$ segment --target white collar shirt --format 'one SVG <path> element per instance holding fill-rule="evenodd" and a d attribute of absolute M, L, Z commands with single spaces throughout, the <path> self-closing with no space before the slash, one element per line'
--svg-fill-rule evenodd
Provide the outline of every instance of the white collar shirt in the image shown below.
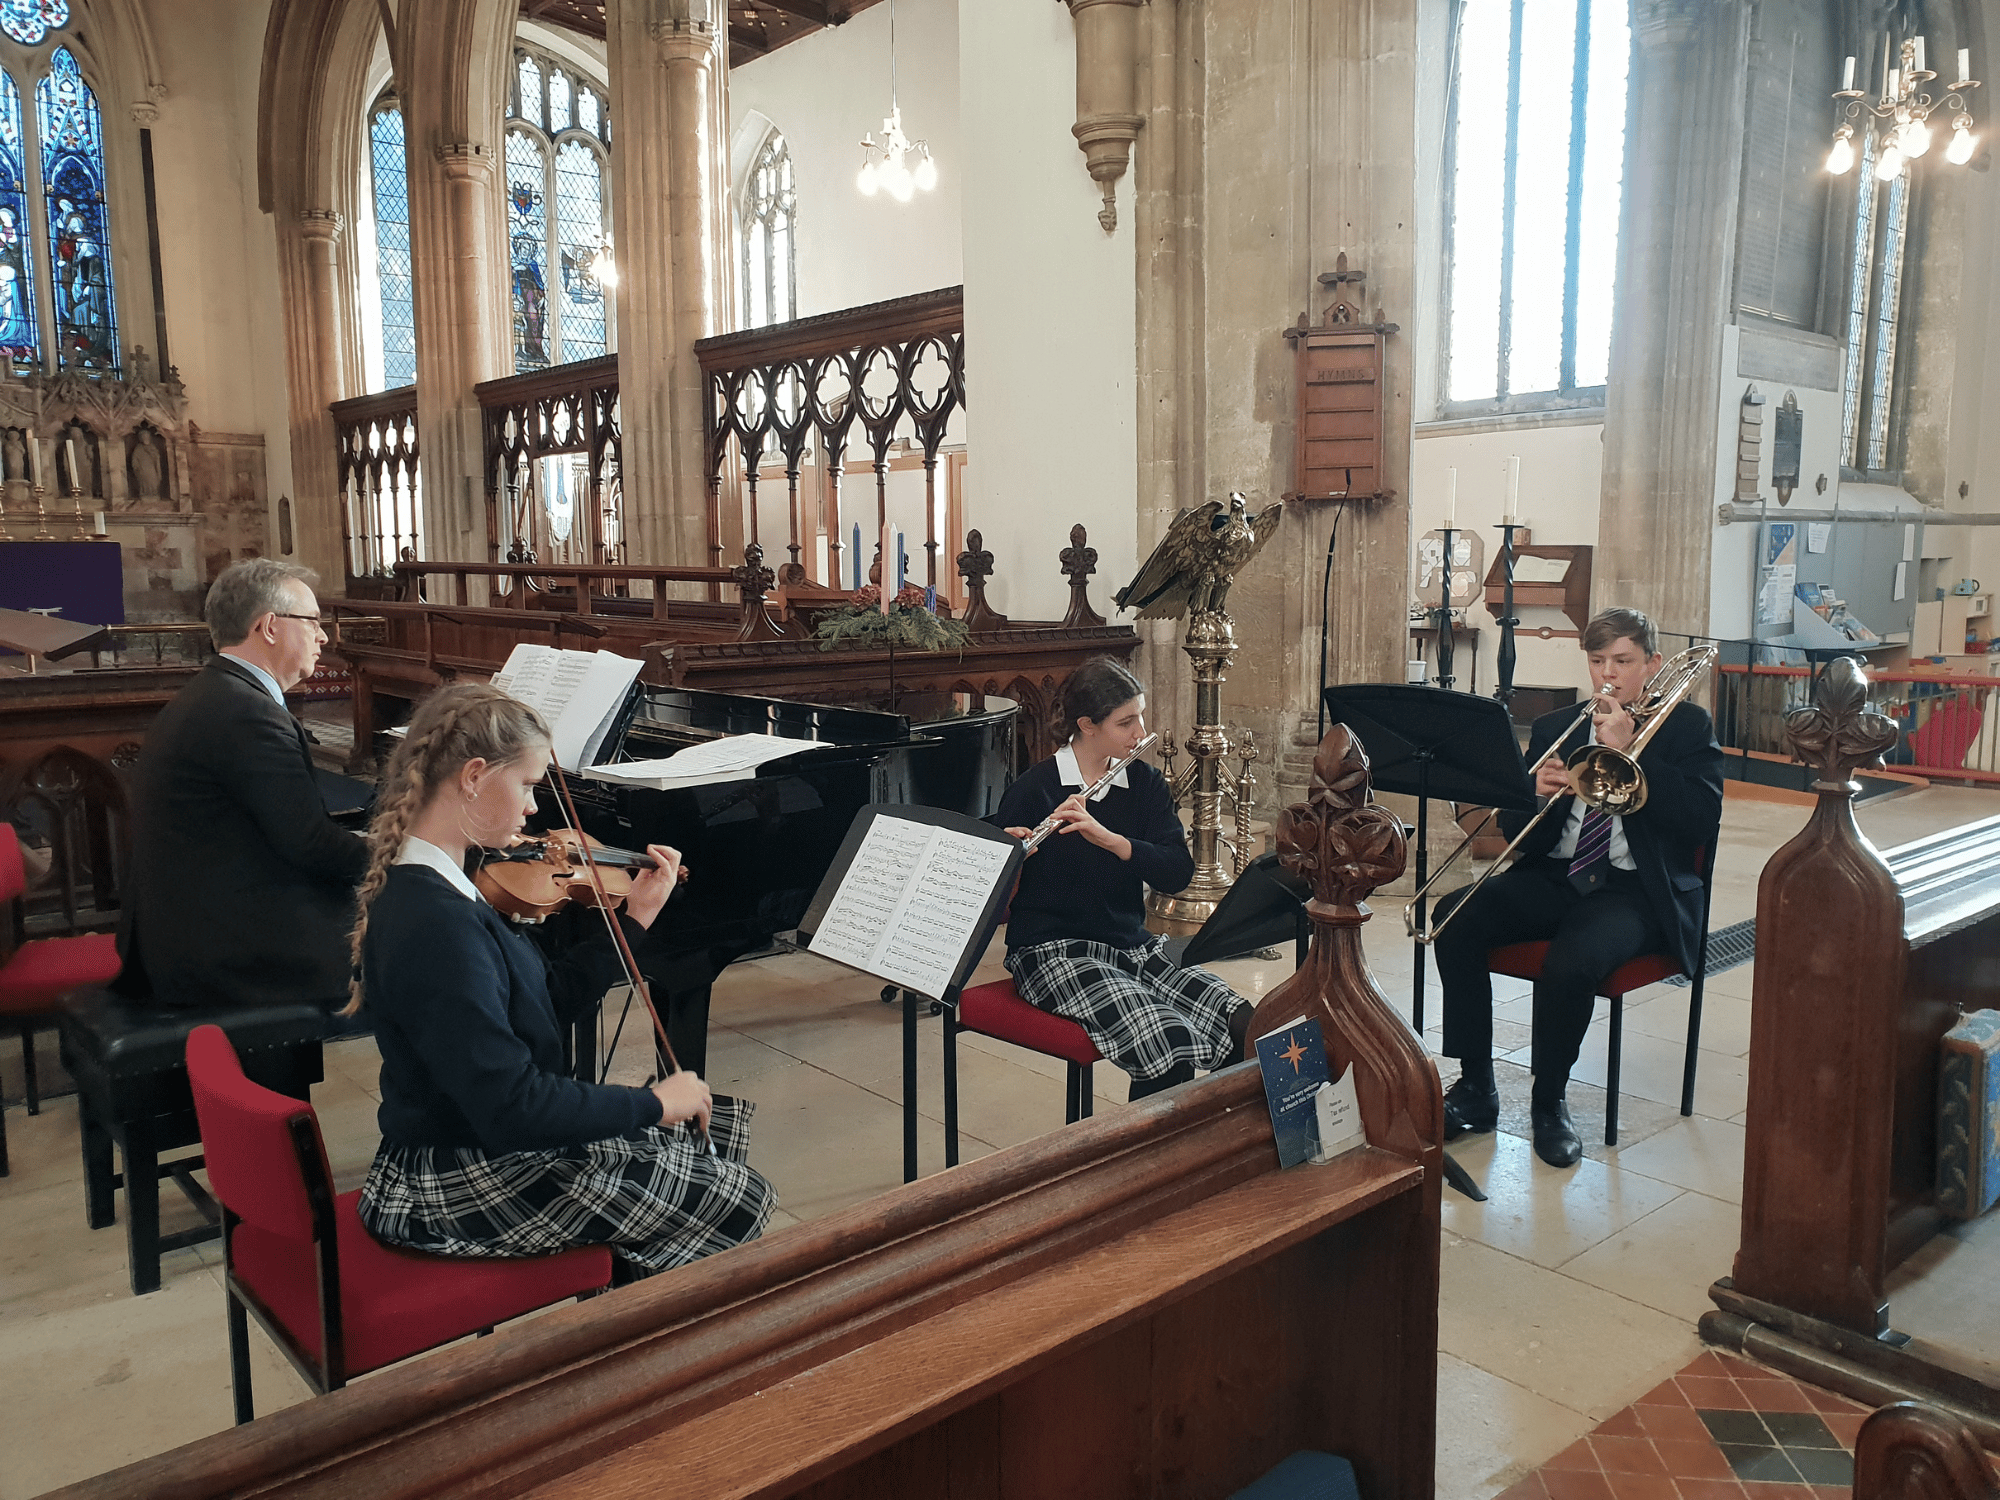
<path fill-rule="evenodd" d="M 1057 750 L 1054 756 L 1059 783 L 1065 787 L 1083 788 L 1088 784 L 1081 771 L 1077 757 L 1072 747 L 1066 744 Z M 1101 801 L 1113 787 L 1124 788 L 1129 786 L 1127 766 L 1121 766 L 1111 780 L 1094 792 L 1090 800 Z"/>
<path fill-rule="evenodd" d="M 1572 796 L 1562 836 L 1548 857 L 1566 862 L 1573 858 L 1582 823 L 1587 810 L 1581 800 Z M 1622 825 L 1622 817 L 1613 816 L 1608 855 L 1612 867 L 1630 872 L 1636 869 Z M 1589 727 L 1589 744 L 1598 744 L 1593 720 Z"/>
<path fill-rule="evenodd" d="M 406 838 L 395 863 L 399 865 L 417 865 L 431 868 L 445 878 L 455 889 L 468 898 L 477 901 L 484 899 L 460 866 L 452 861 L 445 851 L 426 840 L 411 836 Z"/>

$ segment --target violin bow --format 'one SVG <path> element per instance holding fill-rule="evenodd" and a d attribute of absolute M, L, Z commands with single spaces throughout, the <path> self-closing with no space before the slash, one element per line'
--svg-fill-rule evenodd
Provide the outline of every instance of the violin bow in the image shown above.
<path fill-rule="evenodd" d="M 664 1024 L 650 993 L 650 988 L 612 911 L 595 861 L 589 857 L 589 848 L 585 842 L 582 862 L 597 899 L 597 907 L 611 937 L 628 983 L 641 1000 L 652 1023 L 658 1047 L 673 1073 L 684 1071 L 670 1043 Z M 585 838 L 567 782 L 558 763 L 552 757 L 548 773 L 565 816 L 581 841 Z M 713 1142 L 696 1118 L 695 1128 L 702 1135 L 711 1155 L 716 1154 Z"/>

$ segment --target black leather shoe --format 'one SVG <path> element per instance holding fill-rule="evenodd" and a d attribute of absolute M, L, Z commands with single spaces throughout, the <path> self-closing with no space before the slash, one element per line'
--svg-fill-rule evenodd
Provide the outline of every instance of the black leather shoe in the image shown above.
<path fill-rule="evenodd" d="M 1449 1142 L 1469 1133 L 1489 1133 L 1496 1127 L 1499 1111 L 1497 1086 L 1482 1088 L 1461 1078 L 1446 1091 L 1443 1102 L 1444 1139 Z"/>
<path fill-rule="evenodd" d="M 1553 1167 L 1568 1168 L 1577 1164 L 1582 1154 L 1580 1141 L 1575 1131 L 1566 1101 L 1549 1105 L 1535 1103 L 1530 1106 L 1534 1150 L 1542 1160 Z"/>

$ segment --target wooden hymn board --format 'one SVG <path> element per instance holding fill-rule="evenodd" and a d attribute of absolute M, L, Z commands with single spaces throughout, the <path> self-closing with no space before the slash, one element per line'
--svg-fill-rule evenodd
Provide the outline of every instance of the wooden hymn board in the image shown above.
<path fill-rule="evenodd" d="M 953 811 L 900 804 L 870 804 L 859 811 L 798 930 L 806 949 L 934 1000 L 943 1000 L 961 987 L 981 958 L 1010 896 L 1025 855 L 1019 840 L 976 819 Z"/>

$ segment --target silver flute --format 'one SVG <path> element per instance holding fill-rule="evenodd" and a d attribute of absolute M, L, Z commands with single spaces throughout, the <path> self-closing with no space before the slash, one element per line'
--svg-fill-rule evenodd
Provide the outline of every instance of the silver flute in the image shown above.
<path fill-rule="evenodd" d="M 1148 734 L 1128 757 L 1110 761 L 1102 775 L 1080 794 L 1086 802 L 1100 790 L 1112 782 L 1121 771 L 1140 758 L 1157 743 L 1159 736 L 1157 732 Z M 1033 850 L 1060 826 L 1052 814 L 1040 823 L 1024 842 L 1024 849 Z"/>

